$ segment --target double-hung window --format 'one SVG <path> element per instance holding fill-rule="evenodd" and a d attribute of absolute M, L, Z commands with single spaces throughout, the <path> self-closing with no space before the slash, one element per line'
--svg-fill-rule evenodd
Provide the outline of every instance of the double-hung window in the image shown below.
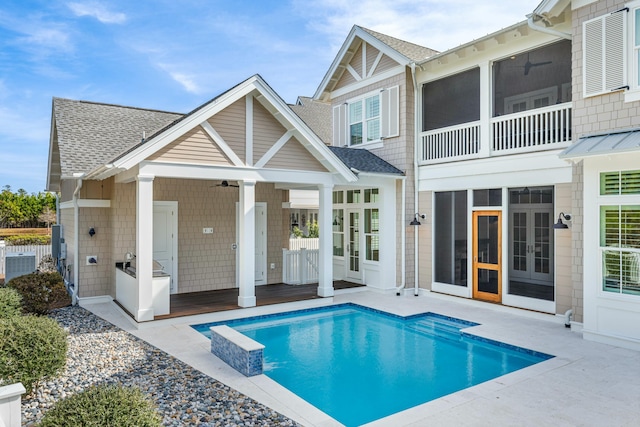
<path fill-rule="evenodd" d="M 359 147 L 369 144 L 381 144 L 382 139 L 399 136 L 399 85 L 394 87 L 377 90 L 349 100 L 333 107 L 333 146 Z"/>
<path fill-rule="evenodd" d="M 349 104 L 349 146 L 359 145 L 365 142 L 371 142 L 380 140 L 380 95 L 376 94 L 353 102 Z"/>
<path fill-rule="evenodd" d="M 600 206 L 600 247 L 602 263 L 602 291 L 623 294 L 640 295 L 640 196 L 640 170 L 628 171 L 605 172 L 600 174 L 600 195 L 602 196 Z"/>

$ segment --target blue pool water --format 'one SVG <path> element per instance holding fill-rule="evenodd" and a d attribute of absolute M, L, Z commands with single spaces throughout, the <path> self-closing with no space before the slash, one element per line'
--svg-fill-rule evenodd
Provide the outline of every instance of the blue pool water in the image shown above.
<path fill-rule="evenodd" d="M 264 374 L 347 426 L 358 426 L 548 359 L 554 356 L 475 337 L 459 330 L 478 324 L 431 313 L 401 317 L 352 304 L 334 306 L 192 326 L 201 333 L 210 336 L 209 327 L 221 324 L 226 324 L 264 345 Z"/>

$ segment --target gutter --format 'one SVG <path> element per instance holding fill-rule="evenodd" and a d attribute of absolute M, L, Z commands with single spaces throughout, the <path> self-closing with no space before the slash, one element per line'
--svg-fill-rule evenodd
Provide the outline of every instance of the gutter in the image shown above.
<path fill-rule="evenodd" d="M 539 18 L 537 19 L 542 20 L 545 18 L 539 15 L 533 13 L 526 16 L 528 17 L 527 21 L 528 27 L 535 31 L 544 33 L 569 40 L 572 40 L 572 35 L 568 33 L 563 32 L 549 28 L 537 25 L 534 20 L 534 18 Z"/>
<path fill-rule="evenodd" d="M 79 252 L 79 206 L 78 201 L 79 197 L 79 193 L 82 188 L 84 173 L 72 174 L 77 180 L 76 187 L 73 194 L 74 212 L 74 252 L 75 250 L 73 268 L 73 282 L 72 304 L 77 306 L 78 302 L 78 292 L 79 282 L 78 278 L 79 274 L 79 259 L 80 261 Z"/>

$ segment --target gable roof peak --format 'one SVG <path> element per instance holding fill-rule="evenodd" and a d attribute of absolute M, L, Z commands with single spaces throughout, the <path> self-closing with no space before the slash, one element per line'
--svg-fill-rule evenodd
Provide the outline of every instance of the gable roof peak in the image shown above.
<path fill-rule="evenodd" d="M 354 28 L 358 28 L 374 37 L 378 40 L 404 56 L 408 59 L 414 62 L 421 61 L 431 56 L 438 54 L 439 52 L 433 49 L 411 42 L 378 32 L 368 28 L 357 25 L 354 25 Z"/>

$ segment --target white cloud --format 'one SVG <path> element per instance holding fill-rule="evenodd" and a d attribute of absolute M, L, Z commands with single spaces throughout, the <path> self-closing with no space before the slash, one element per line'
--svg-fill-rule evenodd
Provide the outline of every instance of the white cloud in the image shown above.
<path fill-rule="evenodd" d="M 118 12 L 110 12 L 103 4 L 96 2 L 90 2 L 86 3 L 68 3 L 67 5 L 75 15 L 80 17 L 84 16 L 88 16 L 96 18 L 99 21 L 105 24 L 121 24 L 125 22 L 127 18 L 126 14 Z"/>
<path fill-rule="evenodd" d="M 196 94 L 200 94 L 202 92 L 201 89 L 195 80 L 195 76 L 179 71 L 174 70 L 172 66 L 168 64 L 163 64 L 161 63 L 157 65 L 170 76 L 174 80 L 178 83 L 188 92 Z"/>
<path fill-rule="evenodd" d="M 308 18 L 310 28 L 328 36 L 335 50 L 339 47 L 354 24 L 363 26 L 379 32 L 438 50 L 446 50 L 506 27 L 526 19 L 526 14 L 532 12 L 540 0 L 526 0 L 515 2 L 508 0 L 490 0 L 479 2 L 475 0 L 450 0 L 446 2 L 434 0 L 397 0 L 393 2 L 382 0 L 362 0 L 358 2 L 345 2 L 341 0 L 293 0 L 295 8 L 299 14 Z"/>

